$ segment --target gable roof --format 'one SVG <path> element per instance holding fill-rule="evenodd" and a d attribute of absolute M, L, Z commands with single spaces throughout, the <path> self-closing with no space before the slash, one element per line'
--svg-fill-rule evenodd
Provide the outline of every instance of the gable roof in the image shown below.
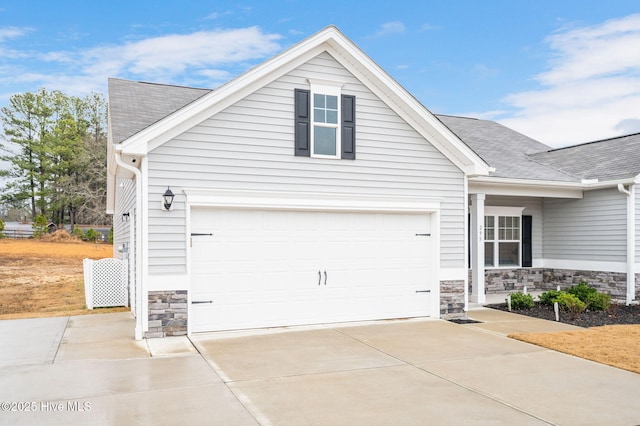
<path fill-rule="evenodd" d="M 640 133 L 598 141 L 552 150 L 530 155 L 533 160 L 586 180 L 592 180 L 607 181 L 634 178 L 640 174 Z"/>
<path fill-rule="evenodd" d="M 157 102 L 153 100 L 163 95 L 154 92 L 168 87 L 163 85 L 147 86 L 143 83 L 130 85 L 135 89 L 145 89 L 137 95 L 149 97 L 128 105 L 127 100 L 111 99 L 113 91 L 109 91 L 110 103 L 114 103 L 111 113 L 112 137 L 117 153 L 133 155 L 145 155 L 153 149 L 184 132 L 251 93 L 299 66 L 323 52 L 327 52 L 357 78 L 453 163 L 469 175 L 488 175 L 489 166 L 410 94 L 335 27 L 330 26 L 297 44 L 280 54 L 250 70 L 213 91 L 199 92 L 195 89 L 171 106 L 138 116 L 127 109 L 144 107 Z M 121 80 L 109 80 L 115 84 L 113 97 L 127 95 L 121 92 L 125 85 Z M 127 121 L 136 116 L 137 124 L 120 124 L 119 121 Z M 166 114 L 174 106 L 173 112 Z"/>
<path fill-rule="evenodd" d="M 573 174 L 562 171 L 550 165 L 537 161 L 531 154 L 548 151 L 552 148 L 544 144 L 493 121 L 443 115 L 435 115 L 496 171 L 491 172 L 490 176 L 500 178 L 564 182 L 580 182 L 580 178 Z"/>

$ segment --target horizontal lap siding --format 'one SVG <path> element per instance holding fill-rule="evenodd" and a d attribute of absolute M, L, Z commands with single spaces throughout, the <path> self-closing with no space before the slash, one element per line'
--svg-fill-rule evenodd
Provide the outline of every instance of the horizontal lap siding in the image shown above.
<path fill-rule="evenodd" d="M 544 223 L 543 238 L 544 236 L 543 256 L 547 259 L 562 259 L 588 261 L 626 262 L 626 197 L 613 188 L 593 191 L 585 191 L 583 199 L 545 199 L 543 203 Z"/>
<path fill-rule="evenodd" d="M 441 255 L 443 268 L 463 267 L 463 207 L 463 174 L 372 93 L 327 54 L 323 54 L 153 151 L 149 157 L 150 200 L 159 200 L 150 202 L 150 235 L 149 239 L 150 269 L 152 273 L 184 270 L 184 237 L 181 249 L 177 235 L 185 232 L 184 195 L 177 196 L 174 211 L 169 214 L 158 210 L 160 195 L 169 184 L 178 194 L 181 188 L 199 188 L 245 190 L 268 190 L 325 193 L 434 197 L 442 198 L 442 239 Z M 343 93 L 356 95 L 356 104 L 357 160 L 330 160 L 294 156 L 293 88 L 308 88 L 307 78 L 337 78 L 348 83 L 343 86 Z M 169 231 L 167 236 L 154 235 Z"/>
<path fill-rule="evenodd" d="M 635 245 L 636 243 L 635 252 L 635 263 L 640 265 L 640 188 L 636 184 L 635 189 Z"/>
<path fill-rule="evenodd" d="M 124 243 L 131 243 L 130 238 L 130 232 L 131 226 L 134 220 L 135 198 L 136 195 L 135 190 L 135 179 L 119 179 L 116 183 L 118 192 L 116 199 L 116 204 L 114 210 L 113 220 L 114 236 L 113 247 L 117 250 L 114 250 L 114 258 L 123 259 L 123 253 L 119 250 Z M 129 213 L 129 221 L 123 221 L 122 213 Z M 129 247 L 130 256 L 131 254 L 134 247 Z"/>

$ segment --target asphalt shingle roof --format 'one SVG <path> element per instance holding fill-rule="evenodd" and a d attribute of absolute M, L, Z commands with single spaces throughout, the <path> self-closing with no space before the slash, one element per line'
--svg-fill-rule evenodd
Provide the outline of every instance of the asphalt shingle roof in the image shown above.
<path fill-rule="evenodd" d="M 111 129 L 113 143 L 119 143 L 148 127 L 206 94 L 212 91 L 208 89 L 201 89 L 116 79 L 108 79 L 109 111 L 111 118 Z"/>
<path fill-rule="evenodd" d="M 496 169 L 490 176 L 504 178 L 541 180 L 567 182 L 575 182 L 581 180 L 575 176 L 556 169 L 551 166 L 535 160 L 529 155 L 547 151 L 552 148 L 496 122 L 471 118 L 440 115 L 436 115 L 442 122 L 490 166 Z"/>
<path fill-rule="evenodd" d="M 548 151 L 531 155 L 532 159 L 584 179 L 596 179 L 603 181 L 632 178 L 640 174 L 640 133 Z"/>

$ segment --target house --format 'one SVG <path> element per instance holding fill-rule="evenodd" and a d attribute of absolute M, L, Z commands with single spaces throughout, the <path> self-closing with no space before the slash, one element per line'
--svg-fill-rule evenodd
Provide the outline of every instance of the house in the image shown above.
<path fill-rule="evenodd" d="M 200 89 L 109 79 L 108 211 L 114 218 L 114 257 L 129 259 L 132 309 L 136 317 L 136 338 L 169 336 L 194 332 L 427 316 L 434 317 L 462 315 L 470 301 L 482 303 L 486 291 L 551 286 L 558 278 L 568 282 L 582 274 L 590 274 L 631 299 L 635 298 L 635 263 L 635 179 L 640 170 L 625 166 L 624 176 L 604 170 L 592 176 L 581 167 L 567 166 L 566 157 L 593 161 L 588 145 L 557 151 L 491 121 L 433 115 L 337 29 L 330 26 L 215 90 Z M 613 162 L 613 153 L 604 147 L 600 160 Z M 629 136 L 629 145 L 640 138 Z"/>

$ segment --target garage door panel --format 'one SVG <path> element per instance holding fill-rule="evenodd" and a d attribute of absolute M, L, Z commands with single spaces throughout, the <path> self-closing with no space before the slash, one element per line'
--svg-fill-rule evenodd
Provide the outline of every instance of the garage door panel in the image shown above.
<path fill-rule="evenodd" d="M 192 300 L 211 298 L 213 304 L 192 306 L 192 331 L 218 330 L 404 317 L 429 315 L 430 300 L 428 294 L 415 292 L 430 286 L 430 241 L 414 234 L 429 231 L 429 215 L 282 211 L 238 211 L 218 209 L 192 209 L 192 232 L 212 232 L 215 237 L 194 240 L 192 246 Z"/>

